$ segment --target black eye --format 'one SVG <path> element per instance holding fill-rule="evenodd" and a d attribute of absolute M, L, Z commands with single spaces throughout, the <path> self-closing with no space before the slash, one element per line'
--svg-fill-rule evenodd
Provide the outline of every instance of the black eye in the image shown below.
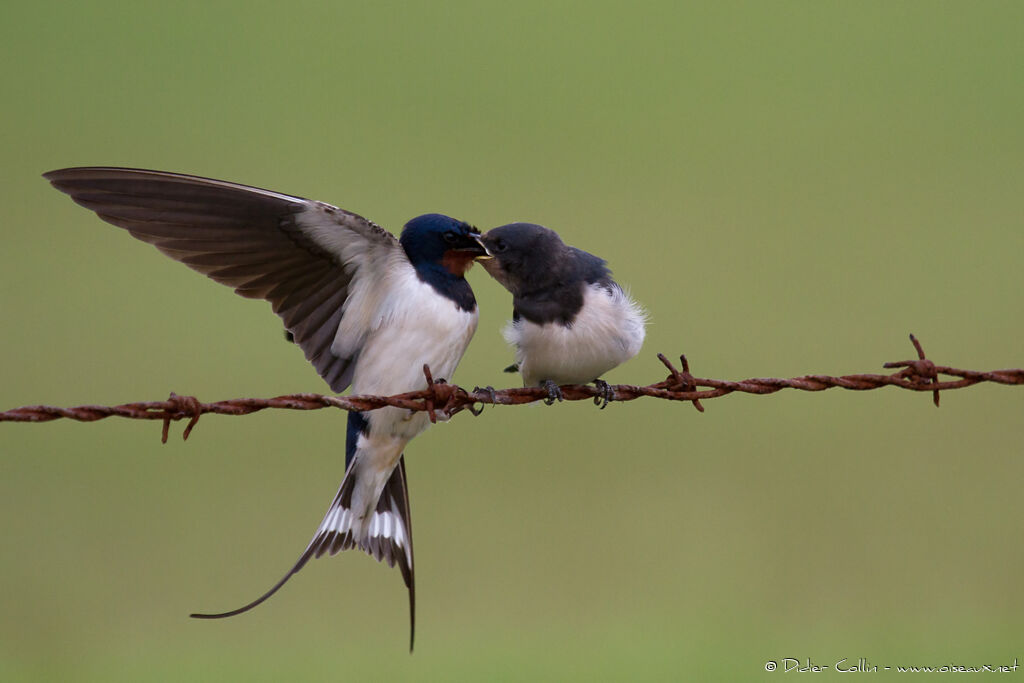
<path fill-rule="evenodd" d="M 458 236 L 456 232 L 452 231 L 448 231 L 442 234 L 443 240 L 448 244 L 454 244 L 458 240 Z"/>
<path fill-rule="evenodd" d="M 496 253 L 504 252 L 508 248 L 505 242 L 499 238 L 494 241 L 491 246 L 491 250 Z"/>

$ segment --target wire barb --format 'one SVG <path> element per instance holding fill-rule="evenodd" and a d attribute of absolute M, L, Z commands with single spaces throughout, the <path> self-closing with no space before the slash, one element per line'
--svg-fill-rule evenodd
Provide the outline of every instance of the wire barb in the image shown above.
<path fill-rule="evenodd" d="M 913 360 L 885 363 L 883 367 L 890 368 L 903 367 L 904 369 L 899 374 L 905 377 L 911 382 L 921 385 L 938 383 L 937 370 L 935 365 L 927 358 L 920 342 L 914 335 L 910 333 L 909 337 L 918 355 L 918 360 Z M 934 405 L 939 408 L 940 402 L 940 392 L 937 388 L 932 391 Z"/>
<path fill-rule="evenodd" d="M 491 387 L 477 387 L 471 392 L 441 379 L 434 379 L 428 366 L 423 366 L 427 389 L 390 396 L 294 394 L 265 399 L 241 398 L 204 404 L 194 397 L 171 393 L 167 401 L 129 403 L 115 406 L 87 405 L 69 408 L 42 405 L 22 407 L 0 413 L 0 422 L 46 422 L 62 418 L 90 422 L 114 416 L 135 419 L 159 420 L 163 423 L 162 440 L 166 443 L 170 421 L 189 419 L 182 436 L 186 440 L 203 414 L 244 415 L 267 409 L 314 410 L 330 407 L 362 412 L 388 407 L 412 411 L 426 411 L 433 423 L 440 413 L 446 420 L 465 409 L 478 416 L 484 405 L 516 405 L 548 399 L 546 387 L 524 387 L 495 390 Z M 772 394 L 787 388 L 813 392 L 836 388 L 861 391 L 891 386 L 911 391 L 930 391 L 937 407 L 941 391 L 963 388 L 984 382 L 1006 385 L 1024 385 L 1024 369 L 1011 369 L 983 372 L 939 366 L 926 357 L 920 342 L 911 334 L 910 339 L 917 353 L 918 359 L 885 363 L 884 368 L 900 369 L 892 374 L 862 374 L 841 376 L 811 375 L 786 379 L 764 378 L 730 381 L 693 377 L 686 355 L 680 356 L 681 371 L 661 353 L 657 356 L 670 373 L 666 379 L 648 386 L 610 385 L 606 389 L 592 385 L 562 385 L 559 389 L 565 401 L 575 401 L 599 398 L 607 390 L 617 403 L 647 397 L 689 402 L 700 412 L 705 411 L 701 401 L 737 392 L 758 395 Z M 941 382 L 940 375 L 956 378 Z"/>
<path fill-rule="evenodd" d="M 180 396 L 172 391 L 169 396 L 168 403 L 172 405 L 173 409 L 165 410 L 163 416 L 163 425 L 161 443 L 167 443 L 170 421 L 181 419 L 186 416 L 190 416 L 190 420 L 183 432 L 182 437 L 183 441 L 187 440 L 192 430 L 197 423 L 202 413 L 202 405 L 197 398 L 190 396 Z"/>
<path fill-rule="evenodd" d="M 662 353 L 656 355 L 662 363 L 668 368 L 671 373 L 669 379 L 674 382 L 674 389 L 680 392 L 687 393 L 696 391 L 695 379 L 690 373 L 689 368 L 689 364 L 685 354 L 680 354 L 680 362 L 683 368 L 682 372 L 678 370 Z M 699 398 L 693 398 L 692 403 L 699 412 L 703 413 L 704 409 Z"/>

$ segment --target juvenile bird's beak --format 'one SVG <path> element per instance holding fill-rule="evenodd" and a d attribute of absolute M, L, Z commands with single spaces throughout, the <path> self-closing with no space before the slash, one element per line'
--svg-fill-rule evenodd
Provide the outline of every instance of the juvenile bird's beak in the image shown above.
<path fill-rule="evenodd" d="M 483 252 L 474 258 L 477 261 L 485 261 L 493 258 L 493 255 L 489 251 L 484 243 L 482 235 L 471 235 L 472 238 Z"/>

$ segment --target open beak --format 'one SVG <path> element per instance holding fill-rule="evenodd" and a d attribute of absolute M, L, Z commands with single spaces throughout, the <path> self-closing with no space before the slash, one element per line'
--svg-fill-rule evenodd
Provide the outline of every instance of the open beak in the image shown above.
<path fill-rule="evenodd" d="M 481 261 L 492 259 L 493 255 L 489 251 L 484 243 L 481 235 L 471 235 L 471 237 L 479 246 L 482 253 L 476 256 L 474 260 Z"/>

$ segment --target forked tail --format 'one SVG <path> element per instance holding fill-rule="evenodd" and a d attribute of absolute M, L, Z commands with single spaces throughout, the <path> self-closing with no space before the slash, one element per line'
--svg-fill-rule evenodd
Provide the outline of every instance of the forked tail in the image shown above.
<path fill-rule="evenodd" d="M 351 507 L 352 495 L 356 485 L 358 467 L 354 467 L 355 461 L 350 462 L 338 492 L 311 541 L 293 567 L 272 587 L 257 599 L 239 608 L 227 612 L 211 614 L 195 613 L 189 616 L 201 619 L 214 619 L 230 617 L 246 612 L 261 604 L 275 593 L 312 558 L 318 558 L 325 554 L 334 555 L 342 551 L 357 547 L 392 567 L 398 565 L 408 590 L 410 610 L 410 652 L 413 646 L 415 627 L 415 588 L 410 510 L 403 454 L 385 485 L 369 520 L 359 520 Z"/>

